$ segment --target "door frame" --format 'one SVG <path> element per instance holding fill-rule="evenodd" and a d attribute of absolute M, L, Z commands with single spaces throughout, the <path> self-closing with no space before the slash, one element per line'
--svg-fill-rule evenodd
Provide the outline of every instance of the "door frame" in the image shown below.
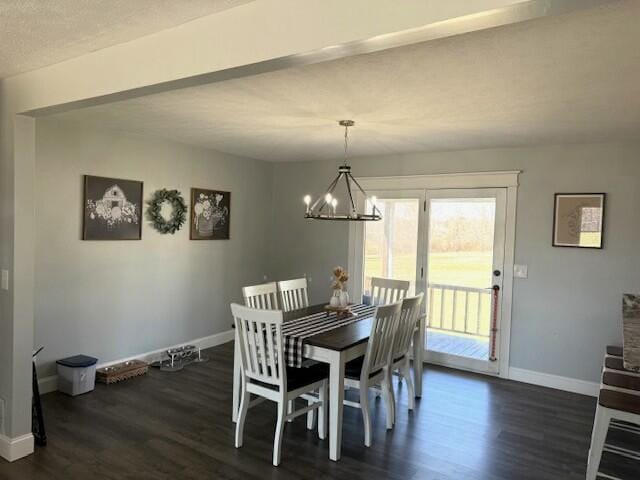
<path fill-rule="evenodd" d="M 502 292 L 500 299 L 500 332 L 498 377 L 509 378 L 509 366 L 513 293 L 513 269 L 515 253 L 515 241 L 517 202 L 517 193 L 520 171 L 515 171 L 478 172 L 423 175 L 372 177 L 358 177 L 357 180 L 366 191 L 440 190 L 459 189 L 506 188 L 504 262 Z M 363 290 L 363 257 L 364 227 L 363 222 L 349 222 L 348 266 L 352 280 L 349 287 L 351 298 L 362 298 Z M 364 204 L 364 198 L 359 196 L 355 199 L 361 209 Z M 478 372 L 490 375 L 492 373 Z M 424 276 L 421 281 L 426 282 Z"/>

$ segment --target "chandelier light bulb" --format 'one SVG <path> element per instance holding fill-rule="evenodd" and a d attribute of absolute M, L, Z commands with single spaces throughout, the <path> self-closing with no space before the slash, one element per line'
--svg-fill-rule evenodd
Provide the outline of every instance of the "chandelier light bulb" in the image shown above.
<path fill-rule="evenodd" d="M 305 195 L 304 199 L 303 199 L 305 204 L 308 206 L 310 205 L 311 201 L 311 196 L 309 195 Z"/>
<path fill-rule="evenodd" d="M 331 205 L 333 209 L 333 213 L 335 216 L 336 212 L 336 209 L 338 202 L 336 198 L 333 198 L 331 202 Z"/>
<path fill-rule="evenodd" d="M 325 202 L 329 204 L 331 204 L 332 199 L 332 195 L 329 193 L 328 192 L 325 196 Z"/>

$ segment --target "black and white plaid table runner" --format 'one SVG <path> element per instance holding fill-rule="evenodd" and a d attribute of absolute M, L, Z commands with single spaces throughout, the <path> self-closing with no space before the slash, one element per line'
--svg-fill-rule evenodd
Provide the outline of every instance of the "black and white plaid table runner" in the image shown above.
<path fill-rule="evenodd" d="M 287 366 L 299 368 L 302 366 L 302 357 L 304 342 L 308 337 L 350 324 L 372 315 L 377 307 L 368 305 L 359 304 L 351 307 L 352 316 L 344 318 L 338 318 L 335 313 L 324 311 L 288 321 L 284 323 L 282 329 L 284 338 L 285 348 L 284 353 Z"/>

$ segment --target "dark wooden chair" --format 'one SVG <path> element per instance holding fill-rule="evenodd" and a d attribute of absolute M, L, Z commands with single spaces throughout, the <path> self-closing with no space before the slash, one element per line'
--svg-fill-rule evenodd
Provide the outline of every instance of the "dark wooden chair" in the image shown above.
<path fill-rule="evenodd" d="M 595 417 L 587 470 L 586 480 L 596 480 L 607 434 L 612 421 L 621 421 L 640 425 L 640 373 L 627 370 L 623 366 L 622 347 L 608 346 L 606 350 L 602 380 Z"/>

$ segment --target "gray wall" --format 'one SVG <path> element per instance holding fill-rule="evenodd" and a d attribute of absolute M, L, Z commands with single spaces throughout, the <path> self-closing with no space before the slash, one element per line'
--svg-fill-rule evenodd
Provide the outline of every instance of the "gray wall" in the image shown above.
<path fill-rule="evenodd" d="M 228 303 L 240 299 L 240 286 L 261 281 L 264 274 L 277 279 L 308 275 L 312 302 L 324 301 L 328 295 L 330 270 L 336 264 L 347 265 L 348 228 L 346 224 L 304 221 L 302 198 L 306 193 L 319 194 L 335 173 L 336 162 L 311 162 L 271 164 L 163 141 L 81 129 L 76 126 L 54 123 L 53 119 L 37 121 L 37 153 L 36 345 L 45 344 L 43 376 L 53 372 L 51 360 L 82 351 L 108 361 L 227 330 L 229 322 Z M 358 176 L 401 175 L 521 169 L 516 237 L 516 262 L 529 265 L 529 279 L 515 279 L 511 347 L 511 366 L 596 382 L 604 344 L 621 341 L 620 294 L 640 290 L 640 259 L 636 251 L 640 234 L 640 144 L 596 144 L 415 154 L 355 159 L 352 163 Z M 208 187 L 232 190 L 231 241 L 189 242 L 186 227 L 174 236 L 161 236 L 145 222 L 141 241 L 81 242 L 82 175 L 86 173 L 144 180 L 146 197 L 159 187 L 178 188 L 188 197 L 190 186 Z M 603 251 L 553 248 L 550 244 L 554 192 L 606 191 L 605 247 Z"/>
<path fill-rule="evenodd" d="M 85 130 L 49 119 L 37 122 L 36 218 L 37 222 L 36 267 L 35 344 L 47 347 L 42 355 L 41 376 L 55 373 L 53 360 L 72 354 L 84 353 L 96 356 L 102 363 L 229 330 L 230 321 L 229 302 L 241 300 L 241 286 L 261 281 L 269 266 L 265 255 L 271 224 L 263 206 L 271 204 L 271 164 L 154 139 Z M 231 191 L 231 240 L 189 241 L 188 224 L 174 235 L 161 235 L 144 220 L 141 241 L 81 241 L 83 174 L 118 177 L 144 181 L 144 198 L 148 199 L 155 190 L 163 187 L 180 189 L 188 203 L 191 187 L 215 188 Z"/>
<path fill-rule="evenodd" d="M 529 279 L 515 279 L 510 364 L 515 367 L 597 382 L 604 347 L 608 342 L 621 342 L 621 293 L 640 291 L 640 257 L 638 250 L 640 235 L 640 144 L 596 144 L 415 154 L 354 159 L 352 163 L 356 176 L 400 175 L 521 169 L 518 203 L 515 257 L 517 263 L 529 265 Z M 321 301 L 328 296 L 330 266 L 347 264 L 348 225 L 304 221 L 302 199 L 305 193 L 319 194 L 334 176 L 336 164 L 331 162 L 275 164 L 274 238 L 272 243 L 273 275 L 281 279 L 306 273 L 311 276 L 311 301 Z M 551 234 L 553 211 L 553 194 L 557 192 L 607 192 L 604 247 L 602 251 L 551 247 Z"/>

